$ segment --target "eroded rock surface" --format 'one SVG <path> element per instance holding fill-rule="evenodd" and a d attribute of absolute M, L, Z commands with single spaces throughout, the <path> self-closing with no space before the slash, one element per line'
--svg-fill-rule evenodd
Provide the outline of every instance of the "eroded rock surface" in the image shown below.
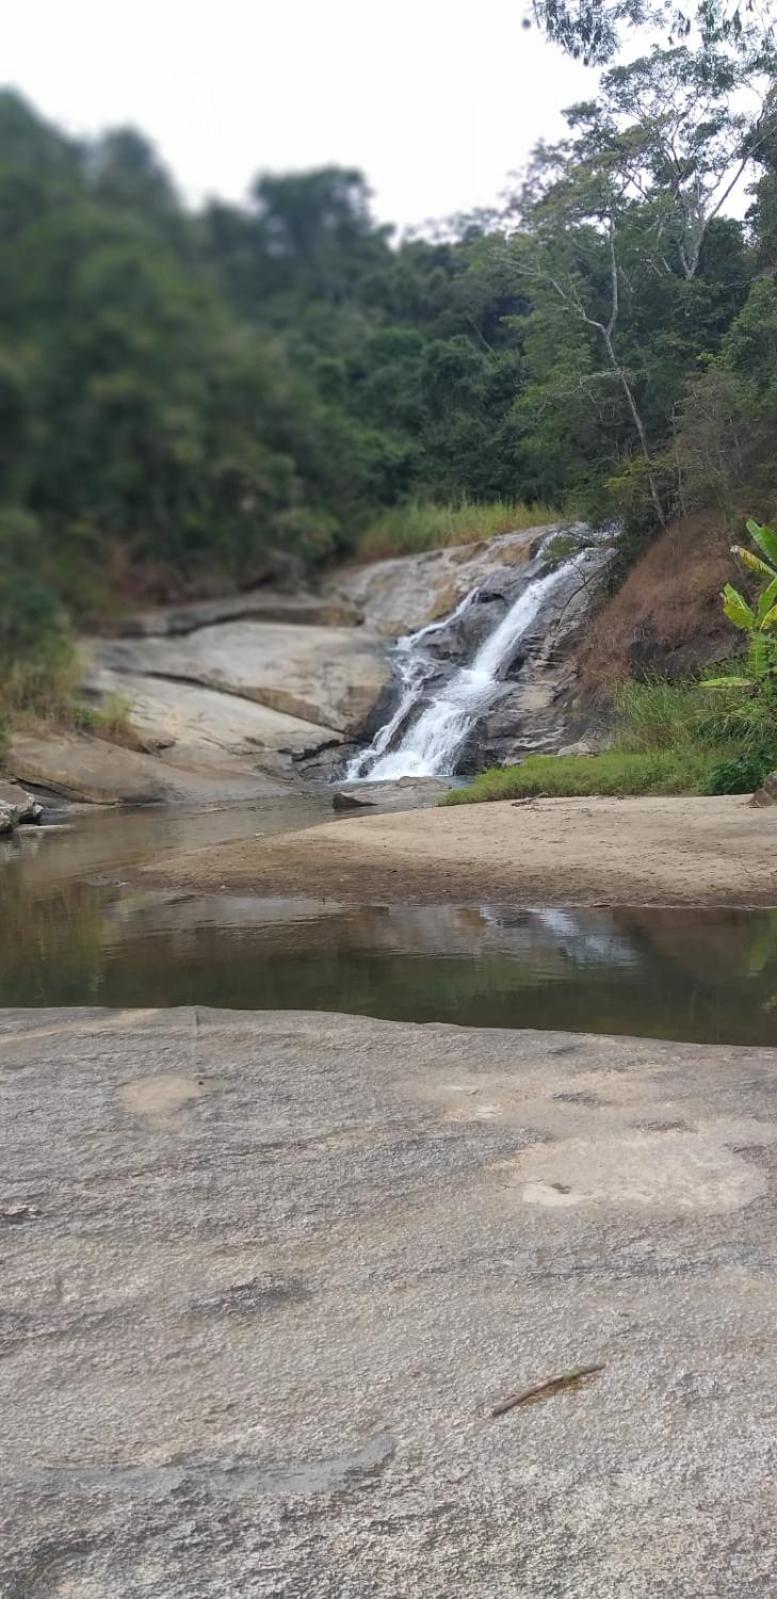
<path fill-rule="evenodd" d="M 388 638 L 395 638 L 449 614 L 470 590 L 488 580 L 498 584 L 501 577 L 514 580 L 515 570 L 529 561 L 540 539 L 553 532 L 552 525 L 507 534 L 473 544 L 456 546 L 355 566 L 338 573 L 332 578 L 327 591 L 333 600 L 355 606 L 363 616 L 367 627 Z"/>
<path fill-rule="evenodd" d="M 181 766 L 214 765 L 223 770 L 265 760 L 273 755 L 298 754 L 332 740 L 332 730 L 273 709 L 234 694 L 135 672 L 120 672 L 94 666 L 85 680 L 90 691 L 103 700 L 115 695 L 129 704 L 131 725 L 141 738 L 172 764 Z"/>
<path fill-rule="evenodd" d="M 104 804 L 166 804 L 230 803 L 282 792 L 285 786 L 281 776 L 263 771 L 183 769 L 150 754 L 117 746 L 87 735 L 75 733 L 27 734 L 16 734 L 4 759 L 5 768 L 15 777 L 61 797 Z"/>
<path fill-rule="evenodd" d="M 525 1592 L 535 1599 L 771 1595 L 775 1589 L 772 1391 L 777 1380 L 777 1126 L 773 1052 L 570 1035 L 413 1026 L 314 1013 L 37 1011 L 0 1013 L 3 1299 L 0 1329 L 0 1419 L 3 1431 L 0 1588 L 14 1598 L 221 1599 L 223 1595 L 495 1599 Z M 493 1417 L 504 1398 L 591 1364 L 602 1368 L 588 1384 Z"/>
<path fill-rule="evenodd" d="M 119 637 L 168 637 L 186 635 L 203 627 L 236 620 L 283 621 L 297 625 L 354 626 L 362 622 L 361 614 L 344 600 L 307 593 L 289 594 L 268 588 L 259 588 L 250 592 L 182 604 L 176 607 L 156 608 L 120 619 L 112 630 Z"/>
<path fill-rule="evenodd" d="M 240 697 L 280 713 L 326 728 L 330 733 L 347 734 L 367 716 L 389 676 L 385 649 L 362 629 L 294 625 L 277 622 L 240 621 L 205 627 L 180 638 L 100 641 L 93 646 L 92 659 L 97 670 L 110 671 L 117 678 L 145 676 L 202 687 Z"/>

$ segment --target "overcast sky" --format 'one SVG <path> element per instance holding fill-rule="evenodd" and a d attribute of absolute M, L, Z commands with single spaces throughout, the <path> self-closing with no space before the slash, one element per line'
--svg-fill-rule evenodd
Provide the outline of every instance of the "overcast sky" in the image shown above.
<path fill-rule="evenodd" d="M 377 215 L 405 226 L 494 202 L 509 171 L 521 167 L 536 139 L 561 130 L 560 108 L 593 92 L 595 77 L 522 27 L 525 0 L 23 0 L 4 0 L 0 52 L 0 79 L 21 89 L 43 114 L 79 134 L 130 121 L 152 138 L 190 201 L 214 194 L 239 200 L 257 169 L 284 171 L 333 162 L 361 166 L 373 185 Z"/>

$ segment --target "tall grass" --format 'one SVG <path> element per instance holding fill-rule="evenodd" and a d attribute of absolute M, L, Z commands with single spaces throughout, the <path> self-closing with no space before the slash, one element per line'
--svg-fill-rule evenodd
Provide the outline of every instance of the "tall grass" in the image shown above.
<path fill-rule="evenodd" d="M 622 751 L 638 752 L 695 747 L 707 749 L 721 742 L 715 723 L 716 708 L 695 683 L 673 683 L 658 676 L 642 682 L 630 680 L 620 685 L 614 696 L 616 718 L 613 744 Z"/>
<path fill-rule="evenodd" d="M 364 532 L 357 545 L 357 558 L 370 561 L 445 547 L 472 543 L 505 533 L 543 526 L 558 520 L 559 512 L 543 504 L 526 505 L 522 502 L 493 501 L 489 502 L 464 502 L 458 505 L 440 505 L 414 501 L 386 511 Z"/>
<path fill-rule="evenodd" d="M 532 756 L 520 765 L 484 771 L 466 788 L 452 791 L 441 803 L 454 804 L 545 795 L 553 796 L 711 794 L 752 792 L 777 765 L 777 704 L 762 695 L 707 689 L 699 682 L 673 683 L 657 677 L 642 683 L 628 681 L 617 692 L 613 748 L 594 756 Z"/>
<path fill-rule="evenodd" d="M 7 749 L 14 729 L 31 732 L 58 730 L 85 732 L 110 743 L 136 750 L 145 750 L 146 745 L 130 724 L 130 703 L 117 694 L 108 695 L 102 705 L 93 706 L 84 703 L 76 692 L 81 669 L 75 650 L 69 648 L 53 652 L 46 658 L 16 662 L 0 680 L 0 758 Z"/>
<path fill-rule="evenodd" d="M 612 750 L 593 756 L 533 756 L 518 766 L 486 770 L 465 788 L 451 790 L 440 802 L 447 805 L 544 796 L 560 797 L 601 795 L 621 797 L 639 795 L 674 795 L 698 792 L 700 784 L 707 782 L 717 759 L 716 754 L 693 751 L 685 754 L 671 749 L 631 754 Z"/>

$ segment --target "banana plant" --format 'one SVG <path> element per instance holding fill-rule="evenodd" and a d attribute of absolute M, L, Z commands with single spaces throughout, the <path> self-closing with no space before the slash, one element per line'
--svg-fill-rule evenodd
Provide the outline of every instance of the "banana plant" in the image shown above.
<path fill-rule="evenodd" d="M 748 570 L 757 574 L 766 583 L 754 608 L 732 584 L 727 583 L 722 592 L 724 614 L 736 627 L 750 635 L 747 657 L 747 675 L 736 675 L 704 680 L 704 688 L 751 688 L 777 673 L 774 645 L 777 641 L 773 636 L 777 630 L 777 531 L 750 518 L 746 524 L 748 532 L 760 551 L 760 555 L 740 545 L 732 545 L 732 552 Z"/>

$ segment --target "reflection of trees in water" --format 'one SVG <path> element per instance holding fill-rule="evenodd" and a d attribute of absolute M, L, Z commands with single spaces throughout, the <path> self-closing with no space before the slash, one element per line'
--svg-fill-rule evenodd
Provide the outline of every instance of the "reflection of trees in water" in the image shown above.
<path fill-rule="evenodd" d="M 105 930 L 102 907 L 105 894 L 88 884 L 66 883 L 53 886 L 48 893 L 30 894 L 26 879 L 9 868 L 0 871 L 0 1002 L 6 1005 L 87 1003 L 98 998 L 104 958 Z"/>
<path fill-rule="evenodd" d="M 290 900 L 101 888 L 66 873 L 83 856 L 77 839 L 55 852 L 58 869 L 46 874 L 46 852 L 54 841 L 32 837 L 0 850 L 0 1003 L 141 1005 L 198 1003 L 216 1006 L 343 1010 L 410 1020 L 436 1020 L 482 1025 L 542 1027 L 757 1043 L 771 1043 L 777 1005 L 777 914 L 724 911 L 528 908 L 489 905 L 343 906 L 333 902 Z M 108 834 L 89 845 L 102 857 Z"/>
<path fill-rule="evenodd" d="M 769 975 L 777 982 L 777 912 L 720 908 L 692 911 L 663 908 L 648 908 L 638 913 L 614 910 L 613 919 L 624 923 L 643 942 L 647 940 L 652 951 L 669 961 L 675 969 L 686 973 L 700 983 L 710 986 Z"/>

